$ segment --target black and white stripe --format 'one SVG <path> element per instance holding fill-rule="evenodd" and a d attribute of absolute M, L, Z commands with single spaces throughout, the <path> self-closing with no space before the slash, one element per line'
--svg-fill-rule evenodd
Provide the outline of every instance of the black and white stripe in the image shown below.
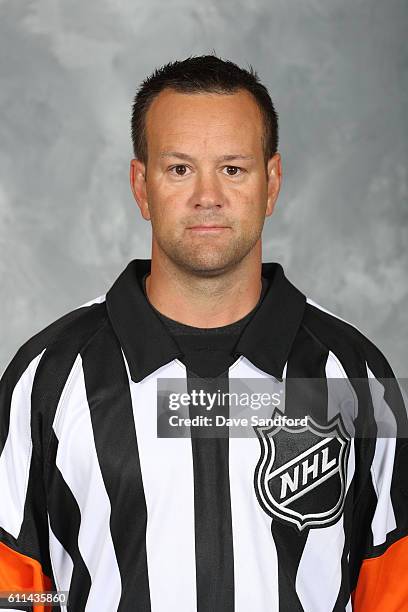
<path fill-rule="evenodd" d="M 22 347 L 2 377 L 0 389 L 0 540 L 14 550 L 38 560 L 57 589 L 70 591 L 69 612 L 105 612 L 137 610 L 141 612 L 296 612 L 351 612 L 351 591 L 355 588 L 362 559 L 380 554 L 395 540 L 408 533 L 408 520 L 395 459 L 400 440 L 355 437 L 348 456 L 345 509 L 333 525 L 299 530 L 264 513 L 254 492 L 254 473 L 260 453 L 258 438 L 157 438 L 156 426 L 157 378 L 178 378 L 188 390 L 191 376 L 177 356 L 166 361 L 166 351 L 176 350 L 168 338 L 159 349 L 161 359 L 153 369 L 136 381 L 128 344 L 124 347 L 104 296 L 99 296 L 48 327 Z M 396 433 L 406 425 L 406 411 L 400 396 L 383 386 L 382 379 L 394 376 L 382 354 L 356 329 L 308 299 L 290 326 L 290 346 L 281 346 L 281 375 L 287 386 L 285 412 L 296 417 L 299 404 L 291 391 L 290 378 L 312 378 L 319 381 L 322 403 L 309 406 L 315 419 L 335 417 L 337 407 L 328 403 L 330 378 L 370 378 L 376 391 L 362 402 L 362 388 L 351 389 L 356 401 L 350 402 L 349 426 L 358 429 L 374 428 L 383 411 L 393 412 Z M 231 379 L 272 377 L 264 367 L 266 350 L 256 364 L 250 350 L 239 356 L 222 382 L 226 390 Z M 267 319 L 262 311 L 262 334 Z M 280 363 L 275 354 L 270 362 Z M 278 325 L 285 325 L 283 313 Z M 149 340 L 144 329 L 139 333 Z"/>

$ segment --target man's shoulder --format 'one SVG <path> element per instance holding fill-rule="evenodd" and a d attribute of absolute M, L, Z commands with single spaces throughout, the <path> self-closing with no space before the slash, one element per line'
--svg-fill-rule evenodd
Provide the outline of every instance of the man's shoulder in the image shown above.
<path fill-rule="evenodd" d="M 63 357 L 64 353 L 78 354 L 83 346 L 107 323 L 108 318 L 104 293 L 74 308 L 48 324 L 26 340 L 18 349 L 8 364 L 2 376 L 5 379 L 16 380 L 28 369 L 33 362 L 39 362 L 44 353 L 52 353 Z"/>
<path fill-rule="evenodd" d="M 357 376 L 363 375 L 371 372 L 377 377 L 394 377 L 393 371 L 387 359 L 380 349 L 364 332 L 351 322 L 341 317 L 307 296 L 303 325 L 306 330 L 319 342 L 323 345 L 348 369 Z"/>

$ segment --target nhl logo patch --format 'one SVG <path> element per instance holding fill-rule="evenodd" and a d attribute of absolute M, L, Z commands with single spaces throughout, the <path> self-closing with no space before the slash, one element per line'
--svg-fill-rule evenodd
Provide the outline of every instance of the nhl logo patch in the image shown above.
<path fill-rule="evenodd" d="M 323 426 L 317 423 L 309 416 L 307 427 L 293 428 L 286 426 L 254 427 L 261 446 L 261 454 L 254 473 L 254 483 L 256 496 L 262 508 L 269 516 L 277 518 L 295 527 L 300 531 L 307 527 L 316 528 L 330 525 L 336 521 L 342 512 L 345 498 L 347 477 L 347 464 L 350 444 L 340 414 Z"/>

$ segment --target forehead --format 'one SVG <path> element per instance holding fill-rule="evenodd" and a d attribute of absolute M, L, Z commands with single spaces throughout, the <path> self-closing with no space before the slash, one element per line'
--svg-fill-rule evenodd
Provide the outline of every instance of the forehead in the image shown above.
<path fill-rule="evenodd" d="M 164 150 L 180 150 L 187 149 L 185 153 L 212 152 L 219 152 L 220 147 L 225 148 L 243 149 L 252 153 L 262 153 L 262 137 L 264 128 L 262 114 L 252 94 L 245 90 L 239 90 L 232 94 L 200 93 L 189 94 L 177 92 L 171 89 L 165 89 L 153 100 L 146 114 L 146 132 L 149 154 L 159 153 Z"/>

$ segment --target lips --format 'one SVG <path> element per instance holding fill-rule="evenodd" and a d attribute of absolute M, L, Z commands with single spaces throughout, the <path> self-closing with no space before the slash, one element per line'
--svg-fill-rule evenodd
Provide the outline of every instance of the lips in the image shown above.
<path fill-rule="evenodd" d="M 198 223 L 194 225 L 188 226 L 187 225 L 187 229 L 224 229 L 230 227 L 222 223 L 213 222 L 211 223 Z"/>

